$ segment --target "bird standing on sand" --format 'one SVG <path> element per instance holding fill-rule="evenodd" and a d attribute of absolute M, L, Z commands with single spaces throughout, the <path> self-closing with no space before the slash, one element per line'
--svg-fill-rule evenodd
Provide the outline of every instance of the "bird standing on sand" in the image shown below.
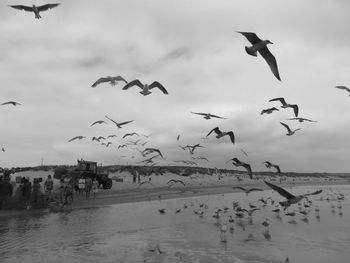
<path fill-rule="evenodd" d="M 276 191 L 282 196 L 286 198 L 287 200 L 283 202 L 279 202 L 280 205 L 284 207 L 284 210 L 286 210 L 290 205 L 298 203 L 305 197 L 307 196 L 320 194 L 322 191 L 323 190 L 318 190 L 312 193 L 308 193 L 303 195 L 300 195 L 296 196 L 290 193 L 284 189 L 280 187 L 270 183 L 264 180 L 265 184 L 266 184 L 271 188 Z"/>
<path fill-rule="evenodd" d="M 157 88 L 161 90 L 164 94 L 168 94 L 167 90 L 164 87 L 164 86 L 157 81 L 155 81 L 151 84 L 150 85 L 146 84 L 144 84 L 139 80 L 137 79 L 130 82 L 123 87 L 123 90 L 126 90 L 133 86 L 137 86 L 143 90 L 140 93 L 145 96 L 151 94 L 150 90 L 154 88 Z"/>
<path fill-rule="evenodd" d="M 9 102 L 5 102 L 1 104 L 0 105 L 10 105 L 10 104 L 14 106 L 21 105 L 23 105 L 19 103 L 14 101 L 7 101 Z"/>
<path fill-rule="evenodd" d="M 300 128 L 296 129 L 292 131 L 287 124 L 280 122 L 281 126 L 282 125 L 287 129 L 288 133 L 285 135 L 290 136 L 291 136 L 297 131 L 302 129 Z"/>
<path fill-rule="evenodd" d="M 22 10 L 30 12 L 34 12 L 36 20 L 41 18 L 40 13 L 40 12 L 48 10 L 58 6 L 61 3 L 56 3 L 58 4 L 47 4 L 39 6 L 34 5 L 30 6 L 20 5 L 10 5 L 8 6 L 16 9 L 21 10 Z"/>
<path fill-rule="evenodd" d="M 220 131 L 219 127 L 216 127 L 210 131 L 206 136 L 207 138 L 213 131 L 217 134 L 216 137 L 218 139 L 224 136 L 228 135 L 230 138 L 232 143 L 234 144 L 235 142 L 235 137 L 233 132 L 232 131 L 226 132 L 224 132 Z"/>
<path fill-rule="evenodd" d="M 114 123 L 118 128 L 122 128 L 122 126 L 127 124 L 133 122 L 134 120 L 124 122 L 118 123 L 112 119 L 107 116 L 105 116 L 105 117 Z"/>
<path fill-rule="evenodd" d="M 293 109 L 295 116 L 295 117 L 299 117 L 298 116 L 299 109 L 297 104 L 292 104 L 286 103 L 285 99 L 281 97 L 277 97 L 279 98 L 270 99 L 269 102 L 276 101 L 280 101 L 282 105 L 281 108 L 287 108 L 289 107 Z"/>
<path fill-rule="evenodd" d="M 252 56 L 257 56 L 257 51 L 263 57 L 269 66 L 272 72 L 275 76 L 277 79 L 281 81 L 278 70 L 278 68 L 276 60 L 272 53 L 271 53 L 267 47 L 267 44 L 274 44 L 269 40 L 261 40 L 255 33 L 249 32 L 245 32 L 235 31 L 246 37 L 247 39 L 252 45 L 251 47 L 246 46 L 245 49 L 248 54 Z"/>
<path fill-rule="evenodd" d="M 228 118 L 219 117 L 221 116 L 214 115 L 210 113 L 204 113 L 190 112 L 193 114 L 201 115 L 205 117 L 203 118 L 208 120 L 212 118 L 226 119 Z"/>
<path fill-rule="evenodd" d="M 350 89 L 345 86 L 335 86 L 335 88 L 344 90 L 350 93 L 350 90 Z M 348 95 L 350 98 L 350 94 Z"/>
<path fill-rule="evenodd" d="M 120 76 L 113 77 L 109 76 L 106 77 L 102 77 L 97 80 L 91 87 L 95 88 L 98 84 L 106 82 L 109 82 L 111 86 L 115 86 L 117 81 L 122 81 L 126 83 L 128 82 L 122 77 Z"/>

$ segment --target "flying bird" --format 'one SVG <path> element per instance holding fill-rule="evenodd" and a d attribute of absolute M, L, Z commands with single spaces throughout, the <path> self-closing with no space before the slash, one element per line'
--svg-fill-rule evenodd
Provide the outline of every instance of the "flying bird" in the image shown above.
<path fill-rule="evenodd" d="M 40 12 L 48 10 L 58 6 L 61 3 L 56 3 L 58 4 L 47 4 L 39 6 L 34 5 L 30 6 L 22 5 L 10 5 L 8 6 L 16 9 L 21 10 L 32 12 L 35 14 L 35 18 L 37 19 L 41 19 Z"/>
<path fill-rule="evenodd" d="M 301 123 L 305 121 L 310 122 L 318 122 L 316 121 L 304 118 L 299 118 L 301 117 L 297 118 L 290 118 L 286 120 L 296 120 L 300 122 Z"/>
<path fill-rule="evenodd" d="M 156 152 L 163 158 L 163 156 L 160 150 L 155 148 L 147 148 L 145 149 L 141 152 L 145 155 L 147 155 L 151 153 Z"/>
<path fill-rule="evenodd" d="M 285 135 L 289 136 L 293 135 L 296 131 L 301 130 L 301 128 L 296 129 L 292 131 L 287 124 L 280 122 L 281 126 L 282 125 L 287 129 L 288 133 Z"/>
<path fill-rule="evenodd" d="M 199 145 L 201 144 L 194 144 L 196 145 L 191 146 L 193 145 L 189 145 L 182 147 L 183 146 L 178 146 L 180 147 L 184 150 L 188 149 L 190 154 L 194 154 L 194 150 L 198 147 L 200 148 L 204 148 L 206 147 Z"/>
<path fill-rule="evenodd" d="M 277 108 L 273 107 L 271 108 L 263 109 L 260 114 L 262 115 L 265 114 L 270 114 L 274 112 L 275 111 L 279 111 Z"/>
<path fill-rule="evenodd" d="M 282 196 L 286 198 L 287 200 L 283 202 L 279 202 L 280 205 L 284 207 L 284 210 L 286 210 L 290 205 L 295 204 L 299 202 L 305 197 L 307 196 L 320 194 L 322 191 L 323 190 L 318 190 L 314 192 L 296 196 L 290 193 L 284 189 L 280 187 L 270 183 L 264 180 L 264 181 L 269 187 L 275 191 L 276 191 Z"/>
<path fill-rule="evenodd" d="M 93 136 L 92 139 L 92 141 L 96 140 L 96 141 L 100 142 L 101 139 L 105 140 L 106 138 L 102 136 L 97 137 Z"/>
<path fill-rule="evenodd" d="M 232 158 L 231 160 L 233 165 L 237 167 L 241 167 L 240 166 L 245 168 L 247 171 L 250 178 L 251 180 L 252 178 L 252 171 L 251 166 L 247 163 L 242 162 L 237 158 Z"/>
<path fill-rule="evenodd" d="M 134 120 L 124 122 L 118 123 L 112 119 L 107 116 L 105 116 L 105 117 L 114 123 L 118 128 L 122 128 L 122 126 L 127 124 L 133 122 Z"/>
<path fill-rule="evenodd" d="M 117 137 L 117 135 L 111 135 L 107 136 L 107 138 L 110 138 Z"/>
<path fill-rule="evenodd" d="M 5 102 L 1 104 L 0 105 L 9 105 L 10 104 L 14 106 L 21 105 L 23 105 L 19 103 L 14 101 L 7 101 L 9 102 Z"/>
<path fill-rule="evenodd" d="M 103 145 L 107 147 L 110 147 L 108 146 L 112 144 L 112 142 L 108 142 L 107 144 L 105 143 L 100 144 Z"/>
<path fill-rule="evenodd" d="M 350 93 L 350 90 L 350 89 L 345 86 L 335 86 L 335 88 L 345 90 Z M 350 98 L 350 94 L 348 95 Z"/>
<path fill-rule="evenodd" d="M 126 90 L 133 86 L 137 86 L 143 90 L 140 93 L 145 96 L 151 94 L 150 90 L 154 88 L 157 88 L 161 90 L 164 94 L 168 94 L 167 90 L 164 87 L 164 86 L 157 81 L 155 81 L 151 84 L 150 85 L 146 84 L 141 84 L 143 83 L 139 80 L 137 79 L 130 82 L 123 87 L 123 90 Z"/>
<path fill-rule="evenodd" d="M 277 79 L 281 81 L 278 70 L 278 68 L 276 60 L 272 53 L 271 53 L 267 47 L 267 44 L 274 44 L 269 40 L 261 40 L 255 33 L 249 32 L 245 32 L 235 31 L 246 37 L 247 39 L 252 45 L 251 47 L 246 46 L 245 49 L 248 54 L 252 56 L 257 56 L 257 51 L 263 57 L 269 66 L 272 72 L 275 76 Z"/>
<path fill-rule="evenodd" d="M 133 133 L 127 133 L 121 138 L 126 138 L 127 136 L 131 136 L 135 135 L 139 136 L 139 134 L 135 132 L 131 132 Z"/>
<path fill-rule="evenodd" d="M 122 81 L 126 83 L 128 82 L 123 78 L 124 77 L 118 76 L 115 77 L 109 76 L 105 77 L 102 77 L 97 80 L 91 87 L 95 88 L 98 84 L 106 82 L 109 82 L 111 86 L 115 86 L 117 81 Z"/>
<path fill-rule="evenodd" d="M 77 136 L 75 137 L 74 137 L 67 142 L 69 142 L 79 139 L 80 140 L 87 137 L 83 136 Z"/>
<path fill-rule="evenodd" d="M 178 180 L 173 179 L 169 180 L 166 184 L 173 183 L 169 186 L 175 185 L 173 184 L 179 183 L 183 185 L 184 187 L 185 185 L 185 184 L 182 180 Z"/>
<path fill-rule="evenodd" d="M 99 121 L 96 121 L 90 125 L 90 127 L 95 125 L 98 124 L 106 123 L 106 122 L 102 120 L 97 120 Z"/>
<path fill-rule="evenodd" d="M 224 118 L 217 115 L 214 115 L 210 113 L 204 113 L 190 112 L 193 114 L 201 115 L 205 117 L 203 118 L 208 120 L 212 118 L 226 119 L 228 118 Z"/>
<path fill-rule="evenodd" d="M 281 108 L 287 108 L 289 107 L 293 109 L 295 116 L 296 117 L 298 117 L 299 109 L 297 104 L 290 104 L 286 103 L 285 99 L 281 97 L 277 98 L 276 98 L 269 100 L 269 102 L 276 101 L 280 101 L 282 105 Z"/>
<path fill-rule="evenodd" d="M 263 189 L 257 188 L 250 188 L 250 189 L 238 186 L 234 186 L 236 187 L 232 187 L 232 189 L 239 189 L 245 192 L 246 194 L 247 195 L 252 192 L 255 191 L 263 191 Z"/>
<path fill-rule="evenodd" d="M 235 137 L 233 132 L 232 131 L 226 132 L 221 132 L 219 128 L 220 127 L 216 127 L 210 131 L 206 136 L 207 138 L 213 131 L 217 134 L 216 137 L 218 139 L 224 136 L 228 135 L 230 138 L 232 143 L 234 144 L 235 142 Z"/>
<path fill-rule="evenodd" d="M 272 162 L 266 161 L 264 163 L 267 168 L 269 168 L 274 167 L 277 171 L 277 173 L 281 173 L 280 167 L 277 165 L 270 163 Z"/>

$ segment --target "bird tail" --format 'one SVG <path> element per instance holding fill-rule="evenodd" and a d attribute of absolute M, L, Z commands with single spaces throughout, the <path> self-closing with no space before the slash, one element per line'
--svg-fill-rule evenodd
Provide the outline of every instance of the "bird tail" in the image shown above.
<path fill-rule="evenodd" d="M 248 54 L 252 56 L 257 56 L 257 52 L 253 50 L 252 49 L 252 48 L 245 46 L 245 49 Z"/>

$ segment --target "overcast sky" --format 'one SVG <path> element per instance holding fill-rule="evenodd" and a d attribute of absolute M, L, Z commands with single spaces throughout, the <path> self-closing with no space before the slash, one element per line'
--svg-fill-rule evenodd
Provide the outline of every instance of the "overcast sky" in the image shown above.
<path fill-rule="evenodd" d="M 158 164 L 173 164 L 178 160 L 191 160 L 191 156 L 177 146 L 198 143 L 206 147 L 195 150 L 195 156 L 207 157 L 211 162 L 200 161 L 199 166 L 233 168 L 232 164 L 224 164 L 229 159 L 235 157 L 251 164 L 253 170 L 267 171 L 262 162 L 267 160 L 280 165 L 282 171 L 311 172 L 350 172 L 350 99 L 346 91 L 335 89 L 336 85 L 350 86 L 350 42 L 349 23 L 350 2 L 346 0 L 311 0 L 307 1 L 255 0 L 176 0 L 130 0 L 126 1 L 110 0 L 66 0 L 57 8 L 41 13 L 42 19 L 35 19 L 34 14 L 10 8 L 7 4 L 29 4 L 28 1 L 3 1 L 0 10 L 0 82 L 0 104 L 10 100 L 20 102 L 22 106 L 5 105 L 0 107 L 0 147 L 4 147 L 5 152 L 0 152 L 0 167 L 39 165 L 43 157 L 44 164 L 75 164 L 77 159 L 95 160 L 104 165 L 134 163 L 145 159 L 131 147 L 117 150 L 117 146 L 128 140 L 138 140 L 136 136 L 121 140 L 124 134 L 133 131 L 147 135 L 151 134 L 150 138 L 140 137 L 142 143 L 148 141 L 145 146 L 159 148 L 165 157 Z M 262 57 L 253 57 L 246 54 L 244 47 L 250 45 L 246 39 L 235 31 L 255 32 L 262 39 L 268 39 L 275 44 L 267 46 L 276 57 L 282 82 L 277 81 Z M 113 87 L 107 83 L 90 88 L 96 80 L 107 75 L 124 77 L 128 81 L 139 79 L 146 84 L 156 80 L 163 84 L 170 94 L 166 95 L 154 88 L 150 96 L 142 96 L 136 87 L 122 91 L 123 82 Z M 267 102 L 274 97 L 284 97 L 287 102 L 299 104 L 301 117 L 317 120 L 317 123 L 301 123 L 285 120 L 293 117 L 292 109 L 283 109 L 270 115 L 259 115 L 262 109 L 281 106 L 278 102 Z M 213 134 L 206 140 L 201 139 L 216 125 L 223 131 L 233 130 L 237 144 L 232 144 L 227 136 L 217 140 Z M 92 140 L 92 136 L 107 136 L 115 133 L 119 138 L 109 139 L 113 144 L 107 148 Z M 190 111 L 212 113 L 228 118 L 227 120 L 206 120 Z M 286 129 L 280 125 L 280 121 L 286 122 L 293 128 L 303 128 L 292 136 L 286 136 Z M 106 119 L 106 115 L 119 122 L 135 120 L 121 129 Z M 67 141 L 77 135 L 87 136 L 84 140 Z M 89 127 L 96 120 L 104 120 L 108 123 Z M 48 2 L 33 1 L 37 6 Z M 241 148 L 249 155 L 243 155 Z M 180 141 L 175 140 L 180 133 Z"/>

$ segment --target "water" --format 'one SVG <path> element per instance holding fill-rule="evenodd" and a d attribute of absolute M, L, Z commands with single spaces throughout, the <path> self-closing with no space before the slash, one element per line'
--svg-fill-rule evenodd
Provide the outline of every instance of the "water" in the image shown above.
<path fill-rule="evenodd" d="M 272 191 L 254 192 L 247 197 L 244 193 L 240 193 L 135 203 L 121 204 L 91 209 L 83 209 L 59 213 L 37 212 L 11 218 L 0 218 L 0 262 L 7 262 L 206 262 L 210 263 L 221 262 L 284 262 L 288 256 L 290 262 L 327 262 L 348 263 L 350 254 L 350 200 L 349 202 L 350 186 L 296 187 L 290 191 L 297 194 L 322 188 L 323 194 L 311 197 L 313 202 L 306 220 L 304 216 L 298 212 L 294 218 L 287 217 L 283 213 L 277 214 L 270 211 L 275 207 L 269 205 L 254 213 L 251 223 L 246 215 L 242 220 L 234 217 L 235 221 L 232 225 L 228 222 L 228 215 L 234 215 L 232 208 L 232 201 L 239 201 L 243 208 L 248 208 L 248 202 L 261 207 L 261 203 L 257 201 L 260 197 L 272 196 L 275 200 L 283 200 L 280 196 Z M 321 201 L 320 197 L 326 198 L 328 194 L 333 195 L 338 191 L 346 195 L 344 201 Z M 218 219 L 212 217 L 216 209 L 226 207 L 230 209 Z M 232 232 L 220 233 L 222 223 L 227 223 L 228 229 L 231 225 L 236 229 Z M 268 240 L 265 227 L 260 224 L 267 218 L 271 221 L 268 234 L 272 237 Z M 207 204 L 207 208 L 201 208 L 204 212 L 203 218 L 193 212 L 203 203 Z M 320 207 L 319 220 L 316 216 L 315 207 Z M 288 211 L 298 211 L 298 206 L 294 205 Z M 160 208 L 165 208 L 165 215 L 158 212 Z M 181 208 L 181 213 L 174 212 Z M 294 219 L 295 223 L 287 223 Z M 341 208 L 336 207 L 341 204 Z"/>

